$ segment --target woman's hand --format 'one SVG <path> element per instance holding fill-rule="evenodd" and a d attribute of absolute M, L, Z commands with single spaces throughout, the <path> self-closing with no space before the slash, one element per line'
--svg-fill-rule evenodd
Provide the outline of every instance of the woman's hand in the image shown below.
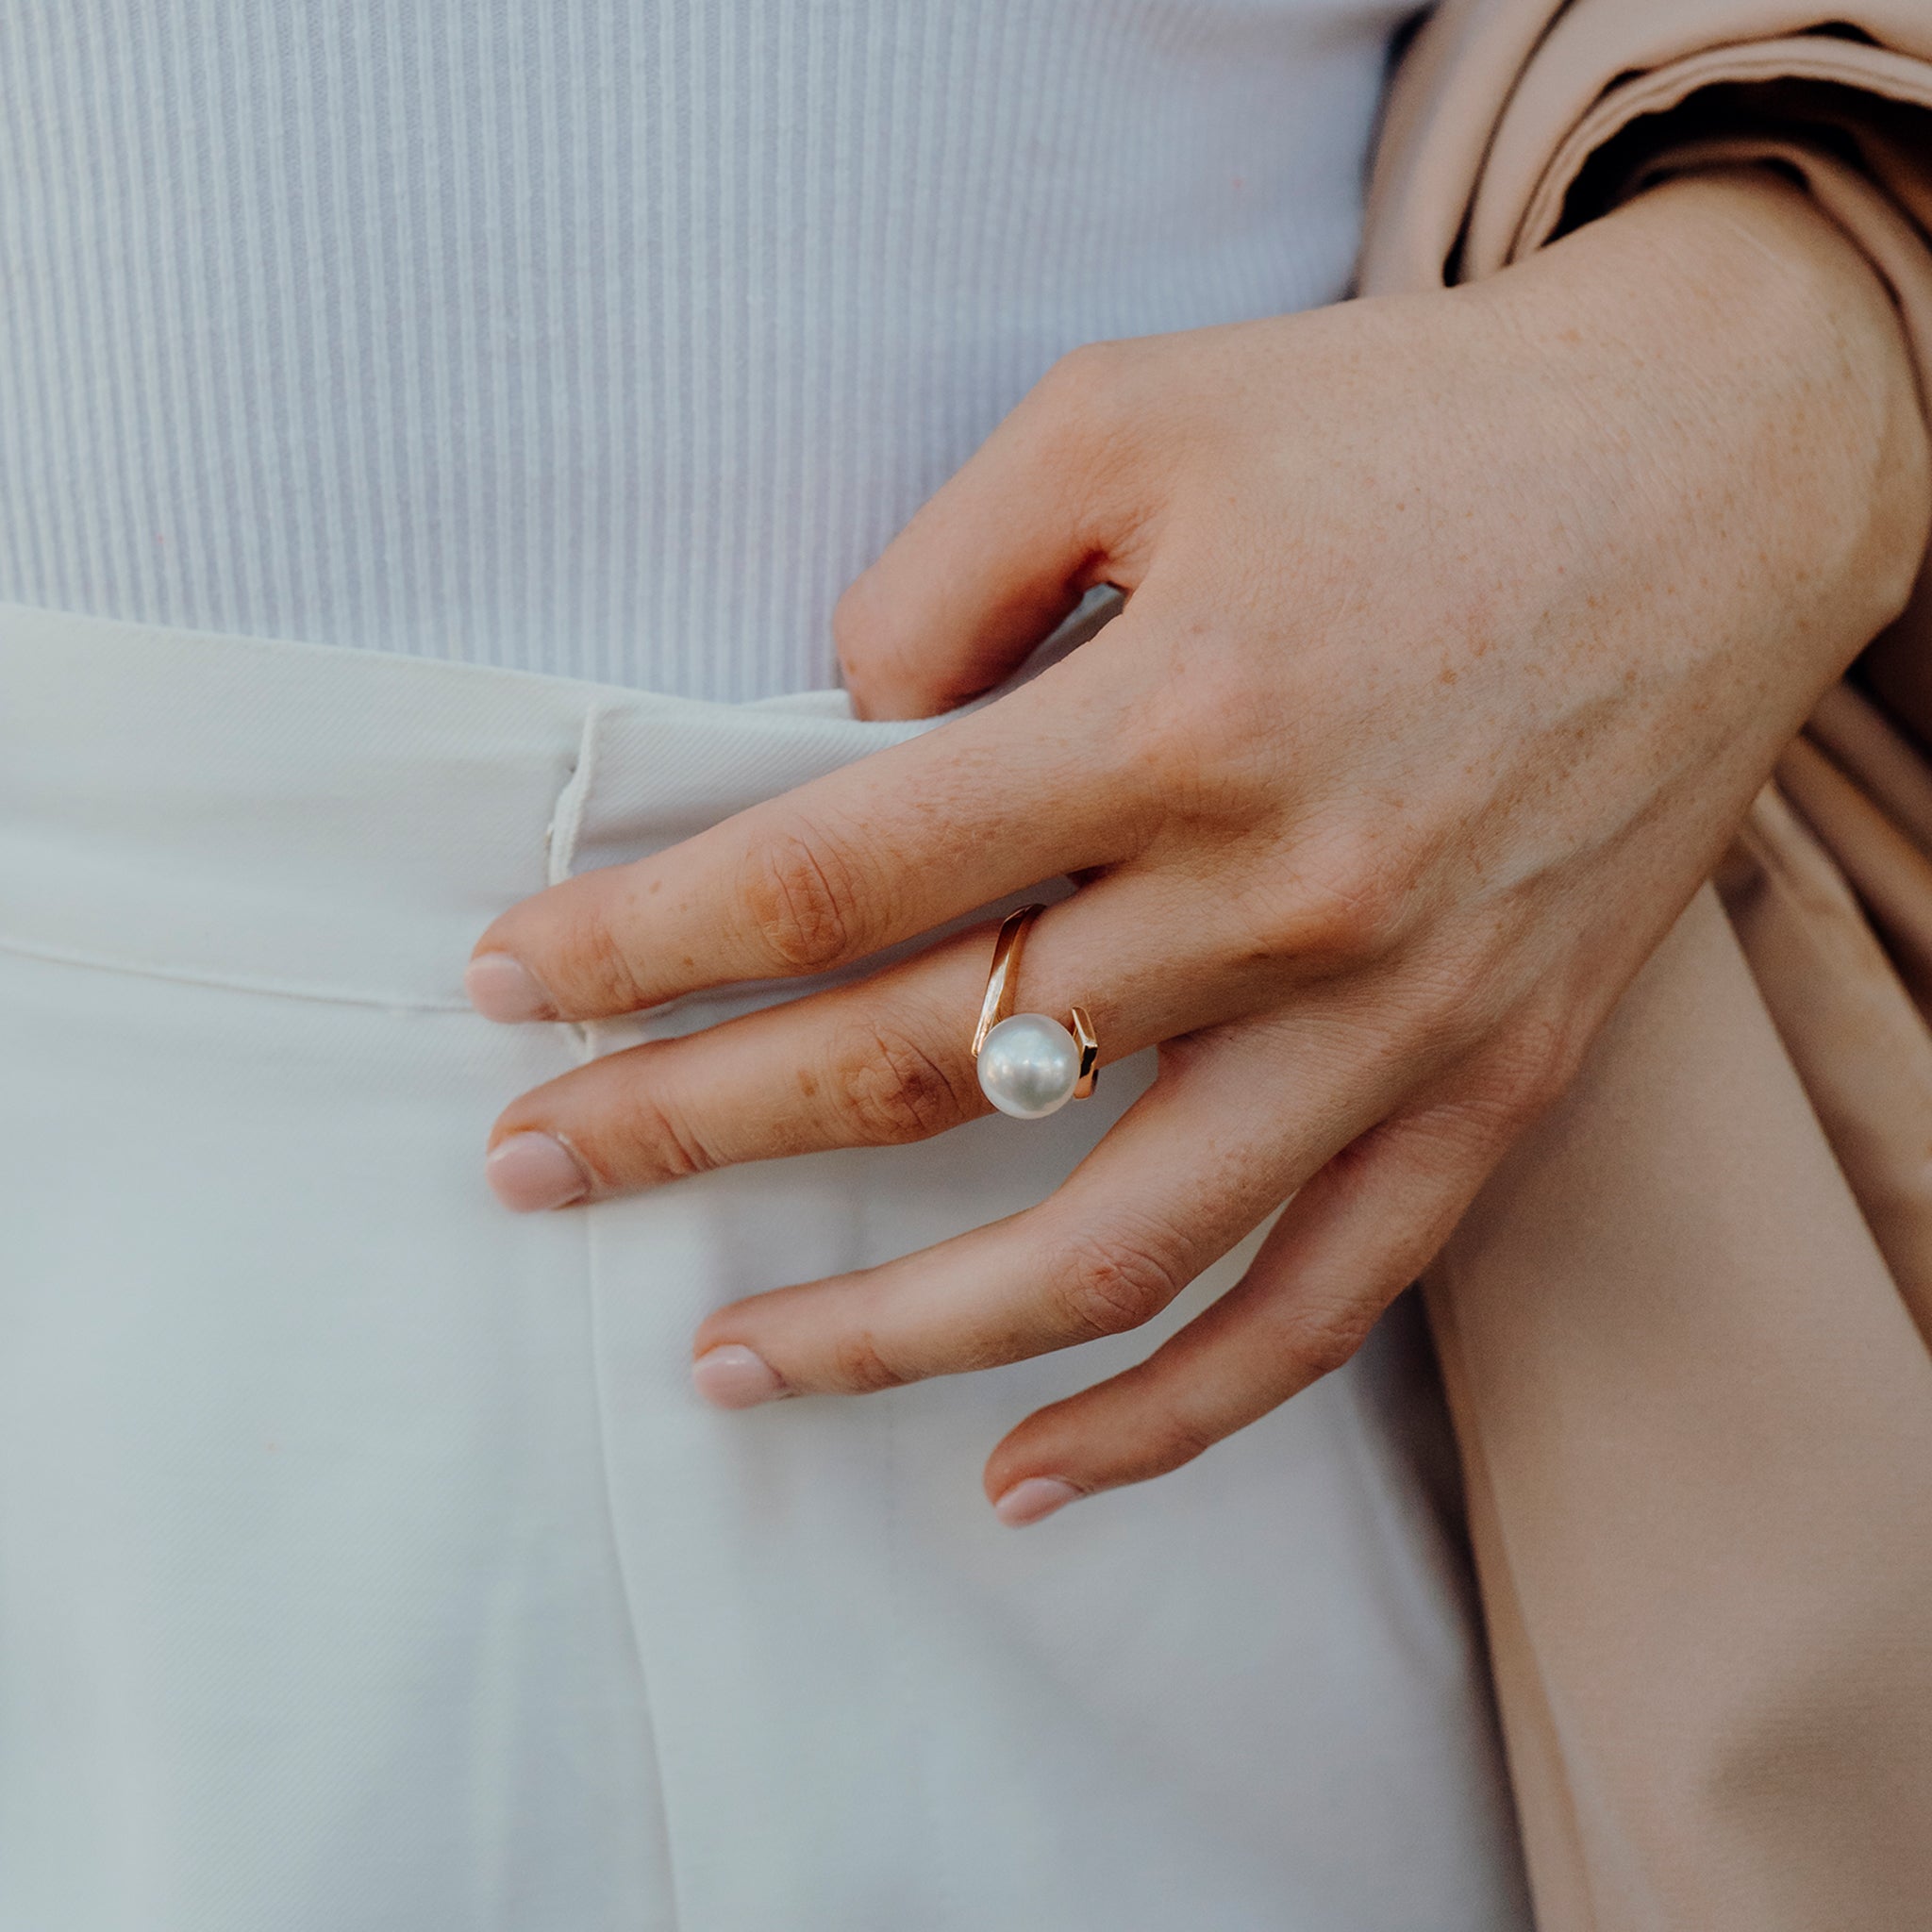
<path fill-rule="evenodd" d="M 1769 176 L 1712 176 L 1669 185 L 1477 289 L 1081 350 L 1056 368 L 845 596 L 837 625 L 850 690 L 872 716 L 924 716 L 993 686 L 1092 584 L 1123 586 L 1125 613 L 1064 661 L 994 704 L 631 865 L 582 875 L 513 908 L 482 939 L 471 984 L 491 1017 L 583 1019 L 628 1012 L 706 985 L 824 972 L 1062 873 L 1081 881 L 1028 941 L 1018 1005 L 1058 1015 L 1082 1002 L 1108 1059 L 1158 1044 L 1159 1078 L 1055 1195 L 1024 1213 L 869 1272 L 780 1290 L 717 1311 L 697 1336 L 699 1387 L 728 1405 L 791 1392 L 857 1392 L 1033 1355 L 1140 1324 L 1288 1199 L 1244 1280 L 1136 1368 L 1028 1418 L 993 1453 L 987 1489 L 1009 1522 L 1175 1467 L 1339 1364 L 1438 1248 L 1510 1140 L 1561 1091 L 1613 1002 L 1706 874 L 1815 696 L 1903 603 L 1927 532 L 1926 443 L 1902 338 L 1876 277 L 1824 217 Z M 925 1138 L 986 1110 L 968 1047 L 990 946 L 984 927 L 854 984 L 597 1060 L 515 1101 L 493 1131 L 492 1176 L 513 1207 L 601 1197 L 739 1160 Z"/>

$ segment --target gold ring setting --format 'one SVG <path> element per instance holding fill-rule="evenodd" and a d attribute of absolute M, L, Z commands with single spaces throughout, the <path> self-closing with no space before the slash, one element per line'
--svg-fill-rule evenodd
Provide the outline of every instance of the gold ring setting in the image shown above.
<path fill-rule="evenodd" d="M 1014 988 L 1025 935 L 1044 907 L 1037 903 L 1011 913 L 999 929 L 973 1048 L 980 1088 L 997 1110 L 1018 1119 L 1039 1119 L 1057 1111 L 1072 1099 L 1089 1097 L 1095 1089 L 1098 1045 L 1090 1018 L 1082 1007 L 1072 1007 L 1068 1026 L 1041 1013 L 1012 1013 Z"/>

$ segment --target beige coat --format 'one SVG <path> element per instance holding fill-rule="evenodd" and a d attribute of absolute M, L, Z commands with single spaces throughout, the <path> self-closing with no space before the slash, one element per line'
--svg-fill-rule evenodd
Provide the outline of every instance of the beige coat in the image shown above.
<path fill-rule="evenodd" d="M 1525 1846 L 1542 1932 L 1925 1932 L 1932 1921 L 1932 572 L 1911 610 L 1824 704 L 1759 801 L 1733 853 L 1625 997 L 1574 1093 L 1492 1180 L 1426 1285 L 1468 1476 L 1472 1526 Z M 1424 289 L 1493 272 L 1657 173 L 1711 158 L 1774 158 L 1798 174 L 1888 278 L 1927 377 L 1932 364 L 1932 0 L 1448 0 L 1424 29 L 1398 74 L 1376 170 L 1361 281 L 1369 292 Z"/>

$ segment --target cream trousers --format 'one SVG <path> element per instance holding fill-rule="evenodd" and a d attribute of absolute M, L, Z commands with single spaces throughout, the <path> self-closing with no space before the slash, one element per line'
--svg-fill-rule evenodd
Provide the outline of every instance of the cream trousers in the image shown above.
<path fill-rule="evenodd" d="M 741 708 L 347 650 L 173 632 L 5 607 L 0 627 L 0 1932 L 1502 1932 L 1527 1920 L 1434 1391 L 1407 1310 L 1356 1363 L 1187 1471 L 1019 1534 L 1000 1527 L 978 1491 L 983 1455 L 1024 1411 L 1144 1352 L 1150 1336 L 869 1398 L 712 1413 L 686 1382 L 691 1328 L 725 1298 L 909 1251 L 1039 1199 L 1132 1097 L 1136 1069 L 1110 1073 L 1098 1102 L 1039 1124 L 983 1121 L 930 1143 L 718 1173 L 633 1199 L 523 1220 L 497 1209 L 480 1179 L 483 1136 L 501 1104 L 586 1055 L 715 1020 L 772 991 L 689 999 L 636 1024 L 502 1030 L 472 1016 L 458 974 L 488 919 L 545 882 L 661 845 L 917 727 L 854 723 L 838 692 Z"/>

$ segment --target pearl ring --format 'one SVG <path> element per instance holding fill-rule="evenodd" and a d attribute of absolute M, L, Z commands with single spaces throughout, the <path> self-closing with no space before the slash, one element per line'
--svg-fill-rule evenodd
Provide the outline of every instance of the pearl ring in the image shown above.
<path fill-rule="evenodd" d="M 995 1108 L 1013 1118 L 1038 1119 L 1057 1111 L 1071 1099 L 1088 1097 L 1095 1090 L 1098 1045 L 1089 1015 L 1079 1005 L 1071 1008 L 1071 1028 L 1041 1013 L 1011 1014 L 1014 984 L 1025 934 L 1044 907 L 1036 903 L 1013 912 L 1004 921 L 996 940 L 987 987 L 973 1046 L 980 1088 Z"/>

